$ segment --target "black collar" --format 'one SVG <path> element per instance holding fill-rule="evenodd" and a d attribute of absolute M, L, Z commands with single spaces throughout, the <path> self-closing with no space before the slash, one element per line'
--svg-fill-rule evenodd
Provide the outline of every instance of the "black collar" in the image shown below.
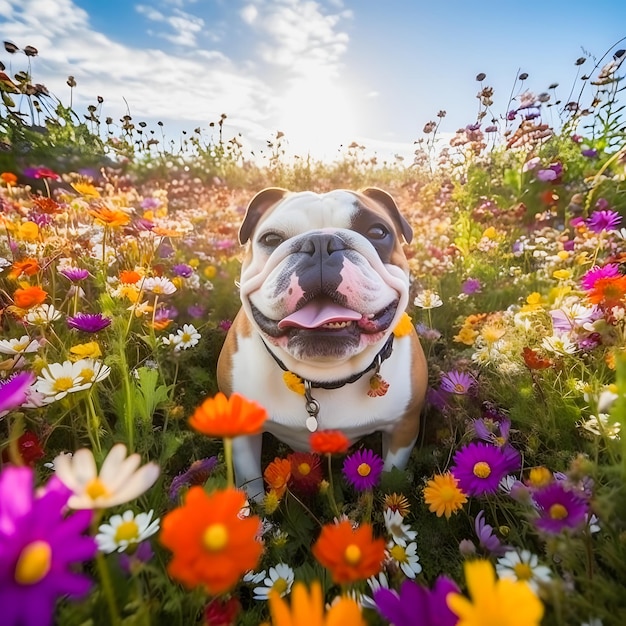
<path fill-rule="evenodd" d="M 359 373 L 353 375 L 345 379 L 337 381 L 325 382 L 308 381 L 311 388 L 337 389 L 357 381 L 370 371 L 375 369 L 377 370 L 384 361 L 390 357 L 393 349 L 394 334 L 392 333 L 374 359 L 368 367 Z M 284 364 L 270 349 L 263 339 L 263 344 L 269 353 L 282 370 L 286 372 L 290 371 Z"/>

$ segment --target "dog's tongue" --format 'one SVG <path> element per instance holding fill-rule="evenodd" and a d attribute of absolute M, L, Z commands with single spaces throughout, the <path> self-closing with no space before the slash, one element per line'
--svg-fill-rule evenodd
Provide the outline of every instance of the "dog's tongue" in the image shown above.
<path fill-rule="evenodd" d="M 330 301 L 320 301 L 314 300 L 303 307 L 278 322 L 278 328 L 283 329 L 288 327 L 292 327 L 308 329 L 313 329 L 332 322 L 357 321 L 361 319 L 361 314 Z"/>

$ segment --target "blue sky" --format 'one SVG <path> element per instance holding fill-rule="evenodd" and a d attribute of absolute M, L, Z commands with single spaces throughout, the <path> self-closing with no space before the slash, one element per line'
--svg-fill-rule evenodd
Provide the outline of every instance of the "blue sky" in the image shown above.
<path fill-rule="evenodd" d="M 551 83 L 559 83 L 556 93 L 565 103 L 574 85 L 577 96 L 582 84 L 573 61 L 582 56 L 591 56 L 579 73 L 588 70 L 626 34 L 626 2 L 607 0 L 591 2 L 552 0 L 518 2 L 451 0 L 409 1 L 385 0 L 147 0 L 0 0 L 0 36 L 22 48 L 33 44 L 40 54 L 30 62 L 34 81 L 45 84 L 62 102 L 69 104 L 68 74 L 76 78 L 73 107 L 82 114 L 98 95 L 105 99 L 101 113 L 116 120 L 129 110 L 135 122 L 146 121 L 151 129 L 161 119 L 168 139 L 177 139 L 182 129 L 190 131 L 199 126 L 209 134 L 208 124 L 226 112 L 225 138 L 242 132 L 245 148 L 258 150 L 279 131 L 285 133 L 289 149 L 299 154 L 333 159 L 341 146 L 357 140 L 371 153 L 410 155 L 424 125 L 442 109 L 448 112 L 440 127 L 445 134 L 474 121 L 478 106 L 476 74 L 484 72 L 495 91 L 493 111 L 496 117 L 505 114 L 511 93 L 519 95 L 520 88 L 543 93 Z M 28 59 L 21 53 L 10 55 L 0 49 L 0 60 L 13 72 L 28 68 Z M 530 74 L 524 84 L 514 82 L 518 71 Z"/>

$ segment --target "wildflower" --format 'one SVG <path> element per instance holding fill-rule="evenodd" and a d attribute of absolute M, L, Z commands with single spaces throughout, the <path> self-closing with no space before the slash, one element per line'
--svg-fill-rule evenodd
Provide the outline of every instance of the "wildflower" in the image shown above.
<path fill-rule="evenodd" d="M 609 278 L 601 278 L 595 281 L 587 296 L 590 302 L 600 305 L 606 309 L 610 309 L 619 305 L 626 300 L 626 275 Z"/>
<path fill-rule="evenodd" d="M 182 329 L 178 329 L 177 332 L 178 340 L 176 341 L 175 348 L 176 351 L 185 350 L 194 346 L 197 345 L 201 337 L 201 335 L 192 324 L 185 324 Z"/>
<path fill-rule="evenodd" d="M 312 549 L 313 556 L 325 567 L 330 571 L 333 581 L 338 584 L 350 583 L 359 580 L 364 580 L 378 573 L 381 569 L 385 553 L 385 541 L 381 538 L 373 539 L 372 526 L 366 522 L 354 530 L 350 521 L 343 521 L 336 524 L 328 524 L 322 527 L 321 533 Z"/>
<path fill-rule="evenodd" d="M 513 580 L 526 581 L 535 593 L 539 593 L 539 584 L 549 582 L 551 578 L 551 572 L 549 568 L 539 564 L 538 557 L 527 550 L 509 551 L 505 553 L 503 557 L 499 558 L 496 565 L 496 570 L 499 578 L 510 578 Z"/>
<path fill-rule="evenodd" d="M 444 576 L 439 576 L 435 582 L 432 591 L 410 579 L 404 580 L 398 592 L 382 588 L 373 592 L 377 610 L 384 619 L 395 626 L 413 626 L 417 624 L 424 626 L 456 626 L 457 618 L 446 605 L 446 597 L 451 593 L 459 593 L 459 588 L 452 580 Z"/>
<path fill-rule="evenodd" d="M 7 411 L 17 408 L 25 402 L 27 398 L 27 390 L 34 381 L 34 375 L 29 372 L 21 372 L 5 380 L 0 381 L 0 415 Z"/>
<path fill-rule="evenodd" d="M 564 485 L 562 481 L 555 481 L 533 492 L 532 497 L 537 507 L 538 516 L 535 520 L 535 524 L 538 529 L 550 534 L 557 534 L 566 529 L 579 529 L 585 522 L 588 511 L 588 504 L 578 495 Z"/>
<path fill-rule="evenodd" d="M 30 286 L 28 287 L 16 289 L 13 295 L 14 305 L 22 309 L 31 309 L 43 303 L 48 296 L 47 292 L 38 286 Z"/>
<path fill-rule="evenodd" d="M 135 514 L 132 510 L 127 510 L 123 514 L 113 515 L 106 524 L 101 524 L 95 537 L 99 550 L 104 553 L 121 552 L 128 550 L 133 551 L 137 545 L 158 532 L 160 519 L 152 520 L 153 512 Z"/>
<path fill-rule="evenodd" d="M 89 384 L 90 386 L 107 378 L 110 374 L 111 368 L 100 361 L 90 358 L 85 358 L 74 362 L 74 367 L 76 371 L 78 371 L 83 380 L 82 379 L 83 384 Z"/>
<path fill-rule="evenodd" d="M 322 470 L 319 456 L 315 454 L 303 452 L 297 452 L 289 454 L 288 459 L 291 465 L 291 469 L 289 483 L 294 492 L 309 495 L 316 493 L 319 489 L 322 478 Z"/>
<path fill-rule="evenodd" d="M 39 238 L 40 230 L 38 224 L 32 221 L 27 221 L 20 224 L 17 230 L 16 235 L 18 239 L 21 239 L 26 241 L 33 242 Z"/>
<path fill-rule="evenodd" d="M 340 454 L 344 453 L 348 450 L 350 443 L 348 439 L 343 432 L 336 430 L 318 430 L 310 435 L 309 441 L 312 451 L 321 454 Z"/>
<path fill-rule="evenodd" d="M 554 479 L 552 472 L 547 468 L 543 466 L 538 466 L 540 467 L 535 467 L 530 470 L 528 480 L 529 485 L 534 488 L 538 488 L 543 487 L 551 483 Z"/>
<path fill-rule="evenodd" d="M 161 470 L 156 463 L 150 462 L 140 467 L 141 457 L 137 452 L 128 456 L 125 444 L 116 444 L 111 449 L 103 462 L 99 473 L 91 450 L 84 448 L 78 450 L 72 456 L 61 454 L 54 459 L 54 466 L 56 475 L 62 483 L 72 490 L 73 494 L 69 499 L 68 506 L 73 509 L 92 509 L 108 508 L 134 500 L 150 488 L 156 481 Z"/>
<path fill-rule="evenodd" d="M 230 438 L 245 435 L 250 435 L 259 433 L 267 417 L 267 411 L 259 404 L 247 399 L 238 393 L 234 393 L 228 398 L 220 391 L 212 398 L 208 398 L 199 406 L 189 420 L 190 426 L 202 434 L 213 437 Z"/>
<path fill-rule="evenodd" d="M 451 472 L 458 481 L 460 487 L 465 494 L 472 496 L 478 496 L 487 493 L 495 493 L 501 480 L 506 473 L 506 460 L 500 448 L 481 442 L 472 442 L 456 452 L 453 459 L 454 463 Z"/>
<path fill-rule="evenodd" d="M 467 497 L 459 486 L 459 482 L 454 475 L 449 472 L 448 473 L 435 475 L 432 479 L 428 481 L 424 490 L 424 501 L 429 506 L 429 510 L 440 518 L 443 514 L 448 520 L 454 512 L 455 513 L 462 508 L 467 501 Z"/>
<path fill-rule="evenodd" d="M 556 334 L 542 339 L 541 346 L 546 350 L 561 356 L 575 353 L 577 351 L 577 347 L 566 334 Z"/>
<path fill-rule="evenodd" d="M 503 544 L 502 543 L 495 533 L 493 526 L 492 526 L 485 522 L 483 509 L 477 515 L 475 519 L 474 528 L 476 534 L 479 541 L 479 545 L 490 554 L 500 556 L 504 554 L 510 547 Z"/>
<path fill-rule="evenodd" d="M 44 303 L 30 309 L 27 313 L 25 317 L 26 322 L 33 325 L 45 326 L 51 322 L 58 320 L 61 316 L 61 313 L 52 305 Z"/>
<path fill-rule="evenodd" d="M 414 305 L 418 307 L 426 310 L 430 309 L 437 308 L 443 305 L 443 302 L 439 295 L 433 290 L 426 289 L 417 295 L 414 300 Z"/>
<path fill-rule="evenodd" d="M 67 595 L 75 599 L 87 593 L 91 585 L 90 580 L 75 571 L 75 566 L 93 558 L 96 551 L 95 541 L 86 535 L 91 521 L 91 512 L 82 510 L 66 517 L 64 509 L 70 492 L 53 477 L 42 490 L 34 493 L 34 474 L 31 468 L 8 466 L 0 475 L 0 555 L 0 605 L 2 609 L 2 623 L 8 626 L 47 626 L 52 624 L 56 600 Z"/>
<path fill-rule="evenodd" d="M 492 563 L 485 560 L 465 561 L 464 568 L 466 581 L 471 600 L 457 592 L 447 594 L 446 601 L 449 608 L 459 619 L 457 626 L 483 626 L 487 624 L 497 624 L 501 626 L 539 626 L 544 612 L 543 605 L 526 582 L 510 580 L 506 578 L 497 581 Z"/>
<path fill-rule="evenodd" d="M 128 285 L 133 285 L 137 283 L 141 280 L 142 276 L 139 272 L 132 270 L 122 270 L 119 275 L 119 280 L 121 284 Z"/>
<path fill-rule="evenodd" d="M 412 320 L 408 313 L 404 312 L 399 321 L 393 330 L 394 337 L 401 337 L 406 336 L 412 333 L 414 329 L 413 321 Z"/>
<path fill-rule="evenodd" d="M 406 496 L 395 492 L 391 494 L 385 494 L 383 499 L 384 513 L 388 511 L 399 513 L 402 518 L 406 517 L 410 510 L 410 504 Z"/>
<path fill-rule="evenodd" d="M 88 333 L 95 333 L 100 331 L 107 327 L 111 324 L 111 319 L 100 313 L 95 314 L 85 313 L 79 313 L 74 316 L 71 316 L 66 319 L 68 327 Z"/>
<path fill-rule="evenodd" d="M 443 375 L 441 382 L 441 388 L 445 391 L 459 395 L 466 395 L 475 382 L 475 379 L 468 373 L 456 371 L 450 371 Z"/>
<path fill-rule="evenodd" d="M 90 209 L 87 211 L 94 219 L 100 225 L 111 228 L 118 228 L 127 225 L 131 220 L 131 216 L 127 213 L 119 209 L 112 209 L 105 206 L 101 206 L 94 209 Z"/>
<path fill-rule="evenodd" d="M 546 369 L 552 366 L 554 364 L 551 360 L 541 357 L 539 353 L 529 347 L 524 347 L 522 351 L 522 356 L 525 364 L 529 369 L 534 370 L 539 370 Z"/>
<path fill-rule="evenodd" d="M 170 295 L 176 292 L 177 288 L 168 278 L 162 277 L 149 277 L 144 279 L 143 284 L 143 288 L 146 292 L 150 292 L 156 295 Z"/>
<path fill-rule="evenodd" d="M 422 571 L 422 567 L 419 561 L 419 557 L 417 554 L 417 544 L 413 541 L 406 547 L 394 542 L 390 542 L 387 547 L 389 556 L 392 562 L 395 563 L 408 578 L 413 578 Z"/>
<path fill-rule="evenodd" d="M 70 183 L 71 187 L 80 194 L 88 198 L 100 198 L 100 193 L 92 183 L 84 182 L 76 182 Z"/>
<path fill-rule="evenodd" d="M 207 605 L 204 610 L 204 620 L 203 624 L 206 626 L 231 626 L 237 623 L 238 616 L 242 609 L 241 604 L 236 596 L 232 596 L 227 599 L 221 598 L 213 598 Z"/>
<path fill-rule="evenodd" d="M 408 541 L 412 541 L 417 535 L 417 531 L 411 530 L 409 526 L 403 523 L 403 516 L 397 511 L 387 509 L 384 513 L 384 520 L 386 529 L 393 542 L 401 546 L 406 547 Z"/>
<path fill-rule="evenodd" d="M 62 363 L 52 363 L 43 368 L 41 372 L 33 386 L 35 391 L 43 394 L 46 403 L 61 400 L 69 394 L 78 392 L 89 388 L 91 385 L 91 381 L 85 381 L 81 373 L 81 368 L 70 361 L 65 361 Z"/>
<path fill-rule="evenodd" d="M 290 593 L 294 580 L 294 571 L 290 566 L 284 563 L 280 563 L 273 567 L 269 568 L 268 573 L 263 582 L 263 586 L 258 586 L 253 589 L 254 600 L 267 600 L 272 591 L 283 597 Z"/>
<path fill-rule="evenodd" d="M 36 462 L 40 460 L 45 456 L 45 452 L 36 434 L 28 430 L 18 437 L 15 448 L 7 447 L 2 452 L 2 461 L 6 463 L 10 462 L 16 464 L 33 466 Z"/>
<path fill-rule="evenodd" d="M 600 279 L 610 279 L 618 277 L 620 276 L 619 266 L 615 263 L 609 263 L 603 266 L 595 266 L 588 270 L 581 278 L 581 285 L 584 290 L 588 291 L 592 290 L 596 282 Z"/>
<path fill-rule="evenodd" d="M 469 278 L 462 283 L 461 288 L 461 292 L 466 295 L 470 295 L 481 292 L 482 286 L 481 281 L 477 279 L 473 278 Z"/>
<path fill-rule="evenodd" d="M 20 339 L 7 339 L 0 340 L 0 354 L 17 355 L 36 352 L 40 348 L 40 344 L 38 340 L 32 339 L 27 335 L 23 335 Z"/>
<path fill-rule="evenodd" d="M 263 475 L 265 481 L 270 489 L 275 492 L 278 498 L 282 497 L 287 489 L 288 483 L 291 477 L 291 471 L 292 463 L 287 459 L 283 459 L 276 457 L 266 468 Z"/>
<path fill-rule="evenodd" d="M 84 358 L 95 359 L 103 355 L 102 354 L 99 344 L 95 341 L 91 341 L 83 344 L 77 344 L 71 347 L 70 348 L 70 359 L 80 359 Z"/>
<path fill-rule="evenodd" d="M 586 221 L 587 226 L 593 233 L 600 233 L 604 231 L 609 231 L 616 230 L 622 219 L 621 215 L 617 211 L 609 210 L 595 210 Z"/>
<path fill-rule="evenodd" d="M 270 612 L 273 626 L 300 626 L 306 624 L 306 626 L 367 626 L 361 614 L 361 609 L 358 603 L 352 598 L 342 597 L 331 606 L 326 614 L 320 582 L 316 580 L 311 585 L 309 592 L 303 582 L 295 582 L 291 596 L 291 606 L 275 592 L 269 594 L 269 600 Z"/>
<path fill-rule="evenodd" d="M 384 463 L 382 458 L 371 450 L 370 449 L 360 450 L 347 457 L 344 461 L 342 470 L 344 477 L 349 484 L 358 491 L 364 491 L 372 488 L 378 484 L 383 470 Z"/>
<path fill-rule="evenodd" d="M 10 279 L 17 280 L 23 275 L 28 276 L 32 276 L 38 273 L 41 268 L 37 259 L 31 258 L 28 258 L 20 260 L 14 262 L 11 270 L 7 275 Z"/>
<path fill-rule="evenodd" d="M 17 176 L 11 172 L 2 172 L 0 175 L 0 180 L 8 186 L 14 186 L 17 184 L 18 180 Z"/>
<path fill-rule="evenodd" d="M 582 421 L 578 424 L 581 428 L 594 435 L 599 436 L 604 436 L 610 439 L 619 439 L 621 429 L 621 425 L 619 421 L 613 421 L 607 413 L 600 413 L 596 416 L 591 414 L 588 419 Z"/>
<path fill-rule="evenodd" d="M 259 517 L 253 516 L 241 519 L 239 513 L 245 501 L 245 494 L 233 488 L 217 491 L 209 495 L 200 486 L 194 486 L 187 493 L 184 504 L 170 512 L 163 518 L 160 542 L 174 554 L 167 568 L 170 576 L 190 589 L 202 585 L 213 595 L 224 593 L 233 587 L 245 572 L 255 568 L 263 550 L 262 544 L 256 539 L 261 523 Z"/>
<path fill-rule="evenodd" d="M 177 500 L 180 494 L 181 490 L 187 487 L 195 485 L 204 485 L 215 468 L 218 464 L 218 460 L 216 456 L 200 459 L 193 462 L 186 471 L 178 475 L 172 480 L 169 491 L 169 496 L 170 500 Z"/>

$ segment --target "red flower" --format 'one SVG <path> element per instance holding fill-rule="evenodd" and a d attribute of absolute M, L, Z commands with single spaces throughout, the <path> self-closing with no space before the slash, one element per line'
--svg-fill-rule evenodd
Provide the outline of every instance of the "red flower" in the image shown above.
<path fill-rule="evenodd" d="M 13 462 L 15 463 L 20 461 L 25 464 L 31 466 L 37 461 L 44 457 L 45 453 L 37 436 L 32 431 L 26 431 L 17 439 L 17 446 L 20 459 L 11 459 L 8 447 L 4 449 L 2 455 L 2 459 L 4 463 Z"/>
<path fill-rule="evenodd" d="M 524 347 L 522 353 L 523 358 L 526 365 L 529 369 L 534 370 L 539 370 L 549 368 L 554 364 L 548 359 L 543 358 L 536 352 L 528 347 Z"/>
<path fill-rule="evenodd" d="M 289 481 L 289 486 L 294 492 L 306 495 L 312 495 L 319 490 L 319 486 L 322 480 L 322 471 L 320 457 L 316 454 L 300 452 L 296 452 L 291 454 L 287 457 L 291 465 L 291 475 Z"/>
<path fill-rule="evenodd" d="M 242 607 L 239 600 L 233 596 L 226 600 L 219 598 L 215 598 L 209 602 L 204 611 L 204 622 L 205 626 L 232 626 L 235 624 Z"/>

